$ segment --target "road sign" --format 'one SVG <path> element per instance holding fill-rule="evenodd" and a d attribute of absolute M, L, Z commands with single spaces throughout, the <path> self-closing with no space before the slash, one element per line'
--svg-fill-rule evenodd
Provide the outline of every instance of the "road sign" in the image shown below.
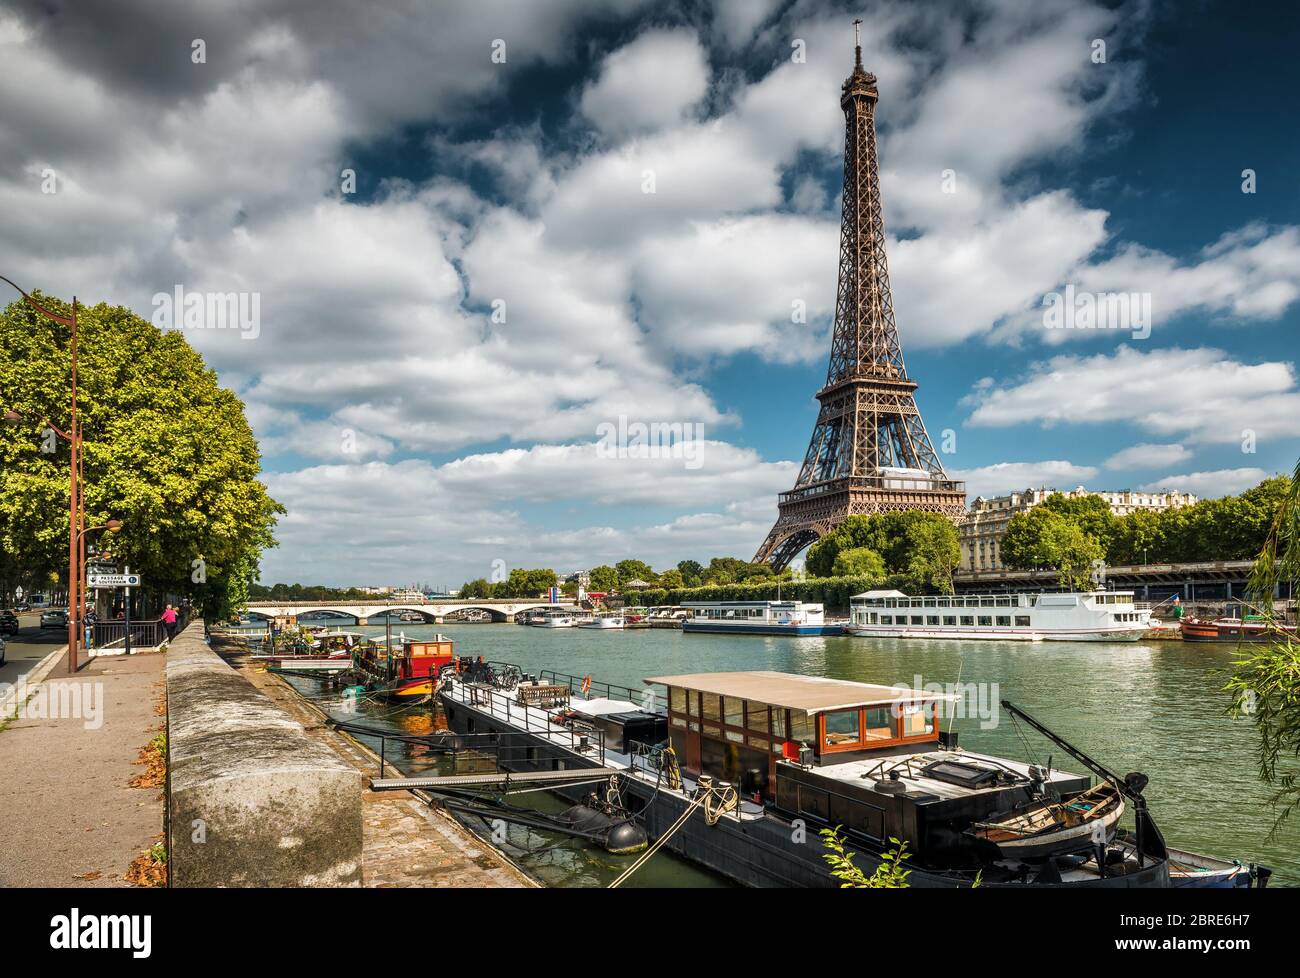
<path fill-rule="evenodd" d="M 141 583 L 141 574 L 93 573 L 88 575 L 88 587 L 95 588 L 139 587 Z"/>

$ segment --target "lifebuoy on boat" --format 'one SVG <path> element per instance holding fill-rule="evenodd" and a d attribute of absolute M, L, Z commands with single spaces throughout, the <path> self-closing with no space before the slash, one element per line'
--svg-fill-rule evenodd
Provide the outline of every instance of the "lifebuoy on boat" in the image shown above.
<path fill-rule="evenodd" d="M 581 686 L 582 693 L 586 696 L 589 692 L 591 687 L 592 678 L 589 674 L 583 678 Z"/>

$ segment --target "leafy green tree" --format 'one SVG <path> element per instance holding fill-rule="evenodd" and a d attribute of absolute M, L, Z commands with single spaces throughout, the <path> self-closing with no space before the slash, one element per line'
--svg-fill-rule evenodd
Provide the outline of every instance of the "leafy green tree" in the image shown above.
<path fill-rule="evenodd" d="M 1039 505 L 1043 508 L 1060 515 L 1076 525 L 1088 536 L 1096 541 L 1104 551 L 1108 549 L 1117 531 L 1116 520 L 1108 502 L 1102 496 L 1092 495 L 1070 497 L 1058 492 L 1050 495 Z"/>
<path fill-rule="evenodd" d="M 838 826 L 833 829 L 822 829 L 820 833 L 825 851 L 823 857 L 831 867 L 831 875 L 840 880 L 840 888 L 909 888 L 908 878 L 911 871 L 903 868 L 903 864 L 911 855 L 907 850 L 907 844 L 891 837 L 889 841 L 893 848 L 881 856 L 882 862 L 870 877 L 854 863 L 855 853 L 847 851 Z"/>
<path fill-rule="evenodd" d="M 1279 811 L 1269 836 L 1274 840 L 1300 804 L 1300 770 L 1296 762 L 1300 755 L 1300 644 L 1291 636 L 1279 633 L 1277 640 L 1252 646 L 1242 659 L 1234 663 L 1234 672 L 1226 687 L 1233 697 L 1228 713 L 1253 721 L 1257 738 L 1255 754 L 1260 779 L 1275 790 L 1269 801 Z M 1248 594 L 1272 621 L 1275 592 L 1282 581 L 1290 585 L 1293 595 L 1300 584 L 1300 461 L 1291 478 L 1282 480 L 1285 484 L 1267 490 L 1278 501 L 1249 581 Z"/>
<path fill-rule="evenodd" d="M 952 593 L 952 576 L 960 562 L 960 546 L 955 526 L 942 515 L 918 511 L 905 511 L 851 516 L 810 548 L 805 565 L 809 573 L 818 577 L 837 576 L 836 560 L 841 552 L 860 549 L 872 550 L 881 556 L 887 573 L 901 576 L 901 584 L 911 591 L 936 591 Z"/>
<path fill-rule="evenodd" d="M 589 575 L 590 579 L 589 590 L 601 593 L 608 593 L 617 590 L 619 583 L 619 573 L 617 569 L 608 565 L 598 565 L 590 570 Z"/>
<path fill-rule="evenodd" d="M 833 567 L 833 576 L 839 577 L 848 576 L 860 576 L 884 580 L 886 573 L 884 560 L 877 552 L 867 547 L 858 547 L 840 551 L 837 555 Z"/>
<path fill-rule="evenodd" d="M 676 568 L 672 568 L 660 574 L 658 582 L 659 586 L 663 588 L 679 588 L 684 586 L 684 580 L 681 571 Z"/>
<path fill-rule="evenodd" d="M 531 569 L 513 568 L 510 573 L 509 578 L 494 585 L 492 597 L 505 598 L 534 598 L 542 595 L 551 587 L 556 586 L 558 579 L 556 573 L 550 569 Z"/>
<path fill-rule="evenodd" d="M 1151 510 L 1137 510 L 1116 520 L 1114 534 L 1107 549 L 1106 561 L 1114 565 L 1135 565 L 1149 562 L 1154 555 L 1156 562 L 1162 562 L 1160 549 L 1162 514 Z"/>
<path fill-rule="evenodd" d="M 697 561 L 688 559 L 681 561 L 676 565 L 676 569 L 681 573 L 684 583 L 689 586 L 697 586 L 701 582 L 704 569 L 702 565 Z"/>
<path fill-rule="evenodd" d="M 648 583 L 654 583 L 656 576 L 649 564 L 639 560 L 631 559 L 624 559 L 615 565 L 621 585 L 633 580 L 642 580 Z"/>
<path fill-rule="evenodd" d="M 1001 545 L 1002 560 L 1009 567 L 1021 569 L 1052 569 L 1057 571 L 1059 585 L 1063 587 L 1086 589 L 1090 586 L 1094 562 L 1103 558 L 1104 552 L 1099 541 L 1085 532 L 1073 519 L 1041 504 L 1009 519 Z"/>
<path fill-rule="evenodd" d="M 478 578 L 463 584 L 459 591 L 459 596 L 465 598 L 489 598 L 492 594 L 492 585 L 485 578 Z"/>
<path fill-rule="evenodd" d="M 261 551 L 274 544 L 273 529 L 282 510 L 259 480 L 260 454 L 239 398 L 218 385 L 216 376 L 177 331 L 162 331 L 121 306 L 98 305 L 78 308 L 78 358 L 79 416 L 83 438 L 84 498 L 89 526 L 118 518 L 123 528 L 108 542 L 115 559 L 141 572 L 152 591 L 191 596 L 209 615 L 222 616 L 238 611 L 257 572 Z M 0 408 L 17 411 L 28 421 L 0 427 L 0 550 L 38 576 L 66 569 L 68 449 L 60 440 L 51 454 L 42 450 L 41 418 L 66 429 L 68 425 L 70 356 L 67 332 L 18 300 L 0 314 Z M 70 311 L 60 300 L 41 296 L 38 301 L 60 311 Z"/>

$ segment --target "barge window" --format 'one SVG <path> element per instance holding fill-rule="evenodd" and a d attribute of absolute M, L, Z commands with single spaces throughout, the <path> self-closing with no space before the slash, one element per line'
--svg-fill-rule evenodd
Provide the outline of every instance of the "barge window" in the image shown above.
<path fill-rule="evenodd" d="M 669 687 L 669 712 L 686 713 L 686 698 L 684 690 L 678 687 Z"/>
<path fill-rule="evenodd" d="M 903 737 L 913 737 L 934 733 L 934 709 L 927 709 L 924 704 L 906 704 L 903 709 Z"/>
<path fill-rule="evenodd" d="M 874 707 L 866 709 L 865 740 L 885 740 L 894 739 L 895 735 L 893 721 L 890 707 Z"/>
<path fill-rule="evenodd" d="M 769 709 L 766 704 L 752 703 L 745 704 L 746 720 L 745 726 L 748 730 L 767 735 L 769 731 Z"/>
<path fill-rule="evenodd" d="M 978 624 L 981 626 L 992 626 L 992 616 L 978 616 Z"/>
<path fill-rule="evenodd" d="M 698 698 L 699 694 L 693 691 L 687 691 L 686 695 L 687 707 L 686 711 L 689 717 L 699 718 L 699 707 Z"/>
<path fill-rule="evenodd" d="M 790 719 L 790 740 L 810 744 L 815 743 L 816 739 L 814 718 L 800 711 L 791 710 Z"/>
<path fill-rule="evenodd" d="M 727 697 L 723 699 L 724 721 L 727 726 L 744 728 L 744 717 L 743 713 L 744 701 L 734 697 Z"/>
<path fill-rule="evenodd" d="M 880 615 L 880 623 L 884 625 L 893 625 L 893 617 L 889 615 Z"/>
<path fill-rule="evenodd" d="M 996 622 L 999 627 L 1009 627 L 1011 624 L 1011 617 L 1000 615 L 996 617 Z"/>
<path fill-rule="evenodd" d="M 718 694 L 706 693 L 702 693 L 702 714 L 705 719 L 717 721 L 721 719 L 721 706 L 720 702 L 721 698 Z"/>
<path fill-rule="evenodd" d="M 911 625 L 921 625 L 923 622 L 923 616 L 913 615 L 911 618 Z"/>
<path fill-rule="evenodd" d="M 825 743 L 829 746 L 838 746 L 859 742 L 859 710 L 850 710 L 824 714 L 825 732 Z"/>
<path fill-rule="evenodd" d="M 1029 627 L 1031 622 L 1030 616 L 1015 616 L 1015 623 L 1017 627 Z"/>
<path fill-rule="evenodd" d="M 960 616 L 960 624 L 964 626 L 974 626 L 974 616 L 962 615 L 964 616 Z"/>
<path fill-rule="evenodd" d="M 926 621 L 927 625 L 935 626 L 940 624 L 940 620 L 939 616 L 933 615 L 928 615 Z"/>
<path fill-rule="evenodd" d="M 779 741 L 787 740 L 786 710 L 779 708 L 773 708 L 771 712 L 771 731 L 773 739 Z"/>
<path fill-rule="evenodd" d="M 946 626 L 955 626 L 957 623 L 957 616 L 943 616 L 943 624 Z"/>

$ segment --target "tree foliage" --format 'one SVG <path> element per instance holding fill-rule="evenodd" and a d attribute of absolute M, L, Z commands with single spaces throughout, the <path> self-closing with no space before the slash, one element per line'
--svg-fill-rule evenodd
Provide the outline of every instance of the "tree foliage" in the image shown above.
<path fill-rule="evenodd" d="M 1045 503 L 1010 517 L 1001 544 L 1002 561 L 1009 567 L 1024 569 L 1052 569 L 1057 571 L 1058 581 L 1062 587 L 1085 589 L 1090 586 L 1094 562 L 1103 559 L 1104 551 L 1100 542 L 1088 534 L 1072 516 L 1065 515 Z"/>
<path fill-rule="evenodd" d="M 809 551 L 805 565 L 808 573 L 818 577 L 837 576 L 836 561 L 842 551 L 866 549 L 873 551 L 883 560 L 885 574 L 874 575 L 879 579 L 889 575 L 898 577 L 901 588 L 916 593 L 931 591 L 952 593 L 952 576 L 960 562 L 960 547 L 955 526 L 942 515 L 917 511 L 903 511 L 850 516 L 830 533 L 820 539 Z"/>
<path fill-rule="evenodd" d="M 84 495 L 88 527 L 119 519 L 123 529 L 107 542 L 116 561 L 144 574 L 147 587 L 157 592 L 189 595 L 215 616 L 238 610 L 256 573 L 260 553 L 275 543 L 272 533 L 280 507 L 259 480 L 260 454 L 240 400 L 225 388 L 178 331 L 162 331 L 122 307 L 101 304 L 78 309 L 78 410 L 83 439 Z M 69 446 L 60 440 L 52 453 L 45 452 L 41 418 L 65 430 L 69 429 L 70 355 L 68 331 L 17 300 L 0 315 L 0 393 L 4 409 L 20 412 L 23 422 L 0 427 L 0 547 L 7 564 L 38 578 L 66 572 Z M 69 305 L 43 295 L 38 302 L 69 314 Z"/>
<path fill-rule="evenodd" d="M 1274 838 L 1300 804 L 1300 770 L 1295 763 L 1300 756 L 1300 645 L 1294 639 L 1279 637 L 1278 641 L 1261 643 L 1234 664 L 1234 672 L 1225 689 L 1233 695 L 1229 714 L 1253 720 L 1257 739 L 1255 754 L 1260 779 L 1275 789 L 1270 800 L 1278 813 L 1269 838 Z M 1275 509 L 1270 520 L 1249 581 L 1249 594 L 1272 620 L 1274 592 L 1280 582 L 1289 583 L 1293 594 L 1300 583 L 1300 460 L 1291 478 L 1281 480 Z"/>
<path fill-rule="evenodd" d="M 889 841 L 893 848 L 881 856 L 881 863 L 870 876 L 853 862 L 856 854 L 846 850 L 838 825 L 835 829 L 822 829 L 820 833 L 825 851 L 823 857 L 831 867 L 831 875 L 840 880 L 840 888 L 909 888 L 908 878 L 911 871 L 902 867 L 911 854 L 907 851 L 907 844 L 891 837 Z"/>

